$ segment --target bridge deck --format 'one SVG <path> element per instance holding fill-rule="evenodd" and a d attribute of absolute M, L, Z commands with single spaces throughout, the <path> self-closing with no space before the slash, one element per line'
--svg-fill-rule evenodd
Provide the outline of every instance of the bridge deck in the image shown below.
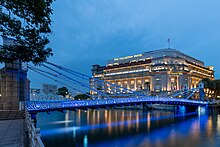
<path fill-rule="evenodd" d="M 113 106 L 117 106 L 141 104 L 158 104 L 177 105 L 196 105 L 201 106 L 208 105 L 208 102 L 195 100 L 191 100 L 174 98 L 162 98 L 152 97 L 149 97 L 145 98 L 115 98 L 107 99 L 87 100 L 83 100 L 55 101 L 31 101 L 27 102 L 27 107 L 28 111 L 48 111 L 56 109 L 84 109 L 95 108 Z"/>

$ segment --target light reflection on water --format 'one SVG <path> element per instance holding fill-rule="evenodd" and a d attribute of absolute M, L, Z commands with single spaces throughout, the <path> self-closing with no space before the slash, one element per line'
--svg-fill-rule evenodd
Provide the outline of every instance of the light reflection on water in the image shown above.
<path fill-rule="evenodd" d="M 67 113 L 51 112 L 49 116 L 47 113 L 39 113 L 37 116 L 37 126 L 41 128 L 42 141 L 48 146 L 122 146 L 194 146 L 220 146 L 220 115 L 197 115 L 196 113 L 186 114 L 174 114 L 173 112 L 165 111 L 153 111 L 133 110 L 111 109 L 106 110 L 102 109 L 98 110 L 78 111 L 74 112 L 70 111 L 65 112 Z"/>

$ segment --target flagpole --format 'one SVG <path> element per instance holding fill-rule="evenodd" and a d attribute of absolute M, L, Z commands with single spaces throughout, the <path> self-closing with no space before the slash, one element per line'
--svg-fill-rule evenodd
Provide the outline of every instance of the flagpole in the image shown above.
<path fill-rule="evenodd" d="M 168 38 L 168 49 L 170 49 L 170 38 Z"/>

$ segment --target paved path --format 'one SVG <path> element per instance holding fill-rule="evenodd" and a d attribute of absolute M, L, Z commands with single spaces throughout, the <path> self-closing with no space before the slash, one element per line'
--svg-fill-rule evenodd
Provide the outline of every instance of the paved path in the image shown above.
<path fill-rule="evenodd" d="M 0 147 L 24 147 L 25 145 L 24 123 L 25 119 L 22 119 L 21 115 L 20 117 L 20 112 L 11 111 L 9 112 L 0 111 Z"/>

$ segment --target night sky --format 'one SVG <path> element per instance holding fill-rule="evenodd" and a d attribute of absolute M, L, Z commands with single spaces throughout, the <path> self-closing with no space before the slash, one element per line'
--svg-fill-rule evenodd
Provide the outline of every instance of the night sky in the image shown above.
<path fill-rule="evenodd" d="M 220 0 L 131 0 L 56 0 L 53 5 L 54 13 L 52 17 L 53 21 L 52 28 L 53 32 L 50 38 L 51 41 L 49 46 L 53 48 L 54 56 L 49 58 L 49 61 L 69 68 L 75 70 L 91 75 L 91 69 L 93 64 L 105 65 L 107 60 L 117 57 L 121 57 L 129 55 L 137 54 L 157 49 L 168 48 L 168 41 L 169 36 L 171 40 L 171 48 L 176 49 L 201 61 L 205 62 L 205 66 L 212 65 L 215 67 L 215 78 L 220 78 L 220 21 Z M 28 76 L 31 81 L 31 87 L 36 88 L 41 88 L 42 83 L 55 83 L 45 78 L 30 71 Z"/>

